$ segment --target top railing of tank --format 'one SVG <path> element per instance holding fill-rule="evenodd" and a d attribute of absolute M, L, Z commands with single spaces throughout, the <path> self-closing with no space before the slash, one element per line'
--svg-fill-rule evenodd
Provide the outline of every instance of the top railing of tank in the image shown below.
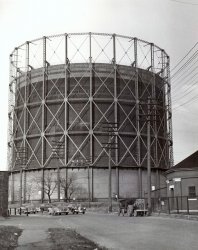
<path fill-rule="evenodd" d="M 45 67 L 50 65 L 54 65 L 72 63 L 107 63 L 116 65 L 117 64 L 131 66 L 151 71 L 163 77 L 168 75 L 169 59 L 167 54 L 164 50 L 152 43 L 133 37 L 119 35 L 115 34 L 97 33 L 68 33 L 50 36 L 46 36 L 30 41 L 28 41 L 18 47 L 16 47 L 10 56 L 11 76 L 19 76 L 17 75 L 34 69 Z"/>

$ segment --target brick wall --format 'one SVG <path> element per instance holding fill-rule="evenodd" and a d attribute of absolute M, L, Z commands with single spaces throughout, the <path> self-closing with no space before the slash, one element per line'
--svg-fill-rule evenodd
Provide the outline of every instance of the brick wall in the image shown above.
<path fill-rule="evenodd" d="M 8 206 L 8 172 L 4 171 L 0 171 L 0 216 L 5 216 L 3 217 L 7 216 Z"/>

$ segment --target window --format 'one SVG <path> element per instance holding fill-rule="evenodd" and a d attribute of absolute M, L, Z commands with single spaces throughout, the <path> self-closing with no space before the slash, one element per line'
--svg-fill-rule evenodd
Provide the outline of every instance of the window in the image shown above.
<path fill-rule="evenodd" d="M 190 198 L 195 197 L 196 197 L 196 191 L 195 186 L 189 186 L 188 189 L 188 193 L 189 197 L 192 197 Z"/>

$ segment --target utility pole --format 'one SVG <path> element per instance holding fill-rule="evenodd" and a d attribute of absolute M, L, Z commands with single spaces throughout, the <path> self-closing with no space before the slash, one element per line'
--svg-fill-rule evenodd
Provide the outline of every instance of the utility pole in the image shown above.
<path fill-rule="evenodd" d="M 59 159 L 65 158 L 64 157 L 64 153 L 65 149 L 64 140 L 62 141 L 58 140 L 60 141 L 52 141 L 53 145 L 52 143 L 52 158 L 54 158 L 58 160 Z M 60 167 L 58 164 L 57 169 L 57 186 L 58 202 L 60 202 Z"/>
<path fill-rule="evenodd" d="M 148 98 L 148 105 L 147 128 L 147 186 L 148 202 L 148 213 L 150 216 L 151 210 L 151 139 L 150 128 L 151 116 L 150 112 L 151 112 L 150 108 L 151 102 L 150 98 Z"/>
<path fill-rule="evenodd" d="M 25 147 L 21 147 L 17 149 L 17 154 L 16 165 L 19 165 L 20 167 L 20 185 L 19 198 L 19 202 L 21 208 L 23 201 L 23 170 L 25 170 L 27 162 L 26 148 Z M 24 190 L 25 188 L 25 182 L 24 184 Z M 24 195 L 25 197 L 25 193 L 24 191 Z M 25 199 L 24 200 L 25 202 Z"/>
<path fill-rule="evenodd" d="M 118 124 L 119 123 L 115 123 L 107 122 L 108 123 L 103 123 L 104 126 L 102 127 L 105 129 L 107 129 L 108 137 L 109 135 L 108 143 L 101 143 L 105 145 L 102 147 L 108 149 L 109 158 L 108 163 L 108 172 L 109 170 L 108 179 L 108 211 L 111 212 L 112 212 L 112 177 L 111 156 L 111 150 L 114 149 L 118 149 L 117 145 L 118 145 L 117 143 L 112 141 L 113 137 L 116 136 L 117 136 Z"/>
<path fill-rule="evenodd" d="M 90 170 L 91 158 L 90 160 L 86 160 L 87 174 L 87 178 L 88 180 L 87 179 L 88 183 L 88 207 L 90 207 Z"/>
<path fill-rule="evenodd" d="M 152 101 L 154 100 L 155 102 L 156 100 L 151 98 L 149 96 L 146 103 L 142 103 L 139 105 L 146 105 L 147 107 L 147 114 L 139 114 L 140 118 L 141 116 L 145 116 L 146 117 L 145 121 L 147 122 L 147 188 L 148 210 L 148 214 L 151 214 L 152 209 L 151 208 L 151 121 L 155 121 L 156 117 L 160 115 L 156 114 L 157 113 L 152 114 L 153 109 L 150 108 L 155 106 L 160 104 Z M 154 116 L 154 120 L 153 118 Z"/>

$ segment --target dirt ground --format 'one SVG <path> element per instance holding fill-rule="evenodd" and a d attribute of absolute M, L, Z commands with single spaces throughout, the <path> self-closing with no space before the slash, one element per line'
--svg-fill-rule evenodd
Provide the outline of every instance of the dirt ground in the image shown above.
<path fill-rule="evenodd" d="M 18 246 L 17 241 L 18 243 L 18 239 L 22 232 L 22 230 L 16 227 L 10 226 L 0 226 L 0 249 L 3 250 L 12 250 L 16 249 L 21 250 L 32 250 L 36 249 L 49 250 L 77 250 L 81 249 L 81 250 L 85 249 L 96 250 L 106 250 L 106 248 L 98 246 L 98 245 L 91 241 L 83 237 L 79 234 L 73 230 L 69 229 L 57 228 L 49 228 L 48 231 L 49 236 L 46 240 L 34 243 L 27 244 L 22 246 Z"/>
<path fill-rule="evenodd" d="M 8 250 L 6 249 L 12 250 L 16 248 L 17 247 L 18 237 L 21 235 L 22 231 L 22 230 L 16 227 L 12 226 L 1 226 L 0 224 L 0 249 L 3 250 Z"/>
<path fill-rule="evenodd" d="M 50 228 L 49 231 L 50 235 L 50 239 L 51 239 L 56 250 L 63 250 L 68 249 L 77 250 L 82 249 L 80 250 L 87 249 L 93 249 L 104 250 L 107 248 L 101 247 L 100 247 L 93 242 L 83 237 L 79 234 L 75 232 L 76 231 L 70 229 L 54 228 Z"/>

